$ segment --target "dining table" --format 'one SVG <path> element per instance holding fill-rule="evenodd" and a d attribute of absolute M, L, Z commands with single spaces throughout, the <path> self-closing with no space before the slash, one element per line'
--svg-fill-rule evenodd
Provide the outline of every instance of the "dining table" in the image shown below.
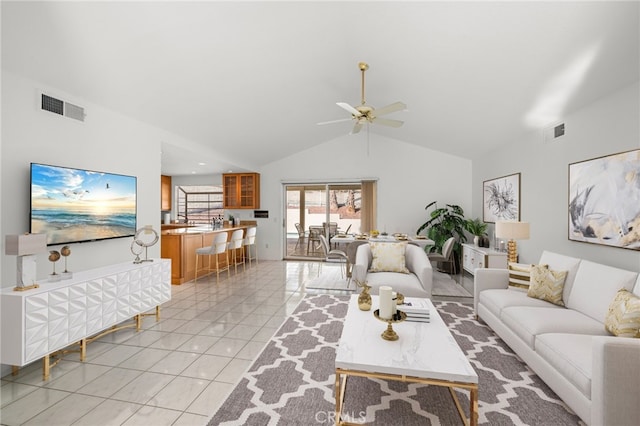
<path fill-rule="evenodd" d="M 419 246 L 423 248 L 435 245 L 435 241 L 422 236 L 411 236 L 389 235 L 384 235 L 380 234 L 376 236 L 359 235 L 351 234 L 338 234 L 333 237 L 331 241 L 335 244 L 347 244 L 356 241 L 381 242 L 408 242 Z"/>

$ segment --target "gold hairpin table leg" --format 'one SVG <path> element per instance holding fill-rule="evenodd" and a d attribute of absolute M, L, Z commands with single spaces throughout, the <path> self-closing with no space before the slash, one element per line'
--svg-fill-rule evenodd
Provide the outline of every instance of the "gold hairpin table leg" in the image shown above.
<path fill-rule="evenodd" d="M 12 374 L 13 376 L 17 375 L 20 369 L 20 367 L 15 365 L 12 365 Z"/>

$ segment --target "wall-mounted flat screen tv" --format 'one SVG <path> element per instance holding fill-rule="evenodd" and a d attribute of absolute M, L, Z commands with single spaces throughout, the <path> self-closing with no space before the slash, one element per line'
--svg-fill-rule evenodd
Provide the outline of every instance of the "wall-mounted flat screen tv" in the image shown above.
<path fill-rule="evenodd" d="M 31 163 L 31 190 L 30 233 L 47 233 L 47 245 L 65 244 L 134 236 L 136 231 L 136 211 L 137 177 L 131 176 L 56 166 L 35 163 Z"/>

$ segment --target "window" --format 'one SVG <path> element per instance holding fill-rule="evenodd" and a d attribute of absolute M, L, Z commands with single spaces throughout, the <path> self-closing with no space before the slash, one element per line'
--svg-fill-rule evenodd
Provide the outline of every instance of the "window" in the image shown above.
<path fill-rule="evenodd" d="M 197 186 L 180 186 L 177 188 L 178 196 L 177 218 L 182 222 L 198 224 L 210 224 L 213 218 L 224 217 L 222 186 L 207 186 L 199 185 Z"/>

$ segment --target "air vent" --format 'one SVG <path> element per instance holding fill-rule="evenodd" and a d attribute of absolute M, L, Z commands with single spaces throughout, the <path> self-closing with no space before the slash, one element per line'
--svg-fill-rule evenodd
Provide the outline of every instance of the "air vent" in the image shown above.
<path fill-rule="evenodd" d="M 552 142 L 561 137 L 565 135 L 565 123 L 556 122 L 550 125 L 543 129 L 543 142 L 547 143 Z"/>
<path fill-rule="evenodd" d="M 63 116 L 63 106 L 64 102 L 58 99 L 42 94 L 42 109 L 46 111 L 52 112 Z"/>
<path fill-rule="evenodd" d="M 41 94 L 41 106 L 42 110 L 48 111 L 56 114 L 63 115 L 67 117 L 81 121 L 84 121 L 85 115 L 84 108 L 52 97 L 44 94 Z"/>

